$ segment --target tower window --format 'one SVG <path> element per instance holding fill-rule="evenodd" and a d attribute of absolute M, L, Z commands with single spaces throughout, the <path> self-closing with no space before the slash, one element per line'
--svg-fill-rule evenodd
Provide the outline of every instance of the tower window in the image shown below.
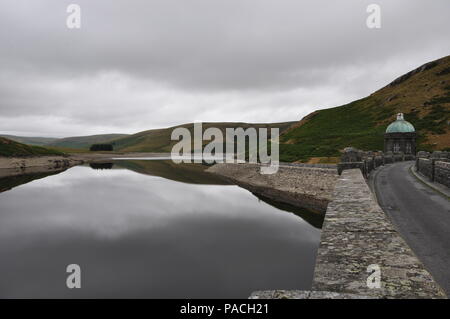
<path fill-rule="evenodd" d="M 393 151 L 395 152 L 399 152 L 400 151 L 400 147 L 399 143 L 394 143 Z"/>
<path fill-rule="evenodd" d="M 410 154 L 411 152 L 411 143 L 407 142 L 409 143 L 406 143 L 406 153 Z"/>

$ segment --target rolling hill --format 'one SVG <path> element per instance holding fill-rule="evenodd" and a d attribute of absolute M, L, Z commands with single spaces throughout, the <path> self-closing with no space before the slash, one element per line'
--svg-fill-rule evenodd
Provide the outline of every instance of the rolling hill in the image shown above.
<path fill-rule="evenodd" d="M 59 138 L 39 137 L 27 137 L 8 135 L 0 135 L 0 137 L 2 137 L 21 143 L 29 145 L 42 146 L 44 146 L 56 141 Z"/>
<path fill-rule="evenodd" d="M 161 129 L 148 130 L 113 141 L 114 147 L 115 150 L 125 152 L 171 152 L 173 145 L 179 141 L 171 141 L 171 132 L 176 128 L 181 127 L 187 128 L 191 132 L 191 136 L 193 136 L 193 130 L 194 126 L 193 123 L 189 123 L 173 127 Z M 242 127 L 244 130 L 250 127 L 259 128 L 279 128 L 281 133 L 290 127 L 290 126 L 296 122 L 289 122 L 265 124 L 256 124 L 232 122 L 223 122 L 219 123 L 212 122 L 208 123 L 202 123 L 203 129 L 204 130 L 211 127 L 219 128 L 225 137 L 225 128 L 233 128 Z M 208 144 L 210 141 L 204 141 L 204 144 Z"/>
<path fill-rule="evenodd" d="M 47 146 L 52 147 L 72 149 L 87 149 L 93 144 L 104 143 L 108 143 L 116 139 L 128 136 L 127 134 L 104 134 L 100 135 L 84 136 L 70 137 L 58 139 L 46 145 Z"/>
<path fill-rule="evenodd" d="M 388 85 L 367 97 L 342 106 L 316 111 L 308 115 L 284 132 L 280 138 L 280 160 L 285 161 L 305 161 L 312 157 L 326 157 L 339 156 L 342 149 L 349 146 L 364 150 L 383 150 L 383 135 L 388 124 L 395 120 L 395 114 L 401 112 L 405 114 L 405 119 L 414 125 L 418 134 L 418 150 L 424 150 L 428 151 L 450 149 L 450 56 L 448 56 L 426 64 L 396 79 Z"/>
<path fill-rule="evenodd" d="M 1 137 L 0 138 L 0 156 L 9 157 L 22 157 L 41 156 L 60 155 L 64 155 L 64 153 L 58 151 L 45 148 L 37 146 L 33 146 L 27 145 L 20 143 Z"/>
<path fill-rule="evenodd" d="M 100 134 L 102 135 L 80 136 L 63 138 L 41 137 L 30 137 L 7 135 L 0 135 L 0 136 L 16 142 L 25 144 L 29 145 L 40 146 L 59 149 L 66 151 L 88 150 L 92 144 L 103 143 L 108 143 L 116 139 L 128 136 L 127 134 Z"/>

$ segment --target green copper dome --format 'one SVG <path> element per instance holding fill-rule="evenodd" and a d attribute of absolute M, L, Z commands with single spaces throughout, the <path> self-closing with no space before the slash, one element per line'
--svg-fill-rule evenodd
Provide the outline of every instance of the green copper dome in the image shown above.
<path fill-rule="evenodd" d="M 414 126 L 410 123 L 404 120 L 403 113 L 399 113 L 397 116 L 397 120 L 389 125 L 386 130 L 386 133 L 408 133 L 415 132 L 415 130 Z"/>

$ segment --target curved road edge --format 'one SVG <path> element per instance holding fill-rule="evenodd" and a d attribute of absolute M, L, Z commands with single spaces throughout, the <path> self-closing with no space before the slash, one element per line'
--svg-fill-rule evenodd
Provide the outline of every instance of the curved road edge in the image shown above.
<path fill-rule="evenodd" d="M 437 191 L 416 177 L 410 170 L 414 163 L 413 161 L 396 163 L 381 167 L 371 173 L 368 183 L 376 200 L 401 235 L 434 278 L 449 296 L 450 292 L 450 201 L 447 196 Z"/>

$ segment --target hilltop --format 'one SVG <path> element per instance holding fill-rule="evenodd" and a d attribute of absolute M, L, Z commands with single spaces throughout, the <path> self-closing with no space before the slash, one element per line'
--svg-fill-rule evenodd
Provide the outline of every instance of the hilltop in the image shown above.
<path fill-rule="evenodd" d="M 76 149 L 87 149 L 93 144 L 109 143 L 117 139 L 128 136 L 127 134 L 102 134 L 100 135 L 82 136 L 70 137 L 58 139 L 46 145 L 47 146 L 55 147 L 59 148 Z"/>
<path fill-rule="evenodd" d="M 118 139 L 113 142 L 115 150 L 123 152 L 171 152 L 173 145 L 179 141 L 171 141 L 171 132 L 176 128 L 181 127 L 187 128 L 191 132 L 191 136 L 193 136 L 194 123 L 189 123 L 173 127 L 161 129 L 157 129 L 145 131 L 122 138 Z M 271 123 L 270 124 L 262 123 L 254 124 L 250 123 L 230 122 L 222 122 L 220 123 L 211 122 L 207 123 L 202 123 L 203 130 L 213 127 L 220 129 L 225 137 L 225 128 L 236 128 L 240 127 L 246 129 L 250 127 L 259 128 L 279 128 L 280 134 L 290 127 L 290 126 L 296 122 Z M 210 142 L 208 141 L 204 141 L 204 145 Z"/>
<path fill-rule="evenodd" d="M 13 141 L 29 145 L 42 146 L 44 146 L 56 141 L 59 138 L 43 137 L 28 137 L 9 135 L 0 135 L 0 137 L 3 137 Z"/>
<path fill-rule="evenodd" d="M 339 156 L 341 150 L 346 147 L 351 146 L 364 150 L 383 150 L 383 135 L 388 124 L 395 120 L 395 114 L 401 112 L 405 114 L 405 119 L 414 125 L 418 134 L 418 150 L 441 150 L 450 148 L 450 56 L 426 64 L 396 79 L 388 85 L 377 91 L 369 96 L 342 106 L 316 111 L 308 115 L 288 129 L 280 138 L 280 156 L 283 161 L 307 160 L 312 157 L 326 157 Z"/>

